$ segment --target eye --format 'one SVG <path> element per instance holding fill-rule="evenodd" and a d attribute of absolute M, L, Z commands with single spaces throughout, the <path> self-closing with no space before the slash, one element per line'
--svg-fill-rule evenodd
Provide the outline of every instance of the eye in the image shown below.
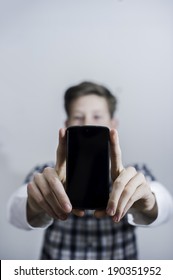
<path fill-rule="evenodd" d="M 75 117 L 74 115 L 72 119 L 74 119 L 72 120 L 78 123 L 83 121 L 83 116 L 78 115 L 75 115 Z"/>
<path fill-rule="evenodd" d="M 94 118 L 96 120 L 98 120 L 102 118 L 102 116 L 100 115 L 95 115 Z"/>
<path fill-rule="evenodd" d="M 81 116 L 75 115 L 77 116 L 73 116 L 74 121 L 75 120 L 79 120 L 82 119 L 82 116 Z"/>

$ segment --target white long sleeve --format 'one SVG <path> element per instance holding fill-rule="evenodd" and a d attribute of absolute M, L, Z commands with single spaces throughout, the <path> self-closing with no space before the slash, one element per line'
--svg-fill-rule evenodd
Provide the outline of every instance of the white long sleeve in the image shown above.
<path fill-rule="evenodd" d="M 18 228 L 24 229 L 25 230 L 40 229 L 40 228 L 44 229 L 51 225 L 53 221 L 53 219 L 46 214 L 41 217 L 42 218 L 39 217 L 38 223 L 38 227 L 33 227 L 28 223 L 27 218 L 26 210 L 27 202 L 27 184 L 20 187 L 20 188 L 13 193 L 8 202 L 7 209 L 7 218 L 10 223 Z"/>
<path fill-rule="evenodd" d="M 152 191 L 155 195 L 158 207 L 158 215 L 155 221 L 149 224 L 149 222 L 145 215 L 143 215 L 137 211 L 133 209 L 130 210 L 127 216 L 128 218 L 128 222 L 133 225 L 138 226 L 152 227 L 160 225 L 165 222 L 168 221 L 173 214 L 173 200 L 170 194 L 163 185 L 155 181 L 151 181 L 150 186 Z M 27 218 L 26 212 L 27 198 L 27 185 L 22 185 L 17 191 L 13 193 L 9 200 L 7 208 L 7 213 L 8 221 L 13 225 L 19 228 L 27 230 L 38 229 L 45 229 L 52 224 L 53 220 L 52 218 L 45 214 L 38 220 L 38 227 L 33 227 L 28 223 Z"/>
<path fill-rule="evenodd" d="M 152 191 L 155 194 L 156 200 L 158 207 L 158 215 L 156 219 L 151 224 L 149 221 L 146 216 L 139 212 L 133 208 L 131 208 L 127 216 L 128 218 L 128 222 L 133 225 L 138 226 L 144 226 L 153 227 L 158 226 L 169 220 L 172 215 L 173 217 L 173 199 L 171 195 L 163 185 L 156 181 L 152 181 L 149 183 Z"/>

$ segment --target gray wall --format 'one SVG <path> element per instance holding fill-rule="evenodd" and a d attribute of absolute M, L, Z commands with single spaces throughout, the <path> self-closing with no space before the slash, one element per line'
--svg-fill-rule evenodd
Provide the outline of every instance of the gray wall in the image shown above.
<path fill-rule="evenodd" d="M 154 174 L 172 193 L 173 175 L 172 169 L 173 161 L 173 151 L 172 147 L 173 139 L 173 112 L 172 108 L 173 100 L 173 34 L 173 2 L 169 0 L 94 0 L 67 0 L 32 0 L 28 1 L 18 0 L 0 1 L 0 170 L 0 203 L 1 207 L 0 222 L 0 259 L 38 259 L 43 231 L 26 232 L 15 228 L 8 224 L 6 217 L 6 205 L 10 195 L 23 181 L 26 174 L 36 164 L 55 159 L 55 153 L 57 142 L 58 128 L 63 126 L 65 115 L 62 107 L 63 103 L 62 99 L 64 90 L 70 85 L 87 79 L 102 83 L 109 87 L 118 96 L 119 102 L 118 112 L 120 140 L 123 153 L 124 163 L 145 162 Z M 153 229 L 138 229 L 138 239 L 141 259 L 173 259 L 172 241 L 173 231 L 173 220 L 161 226 Z"/>

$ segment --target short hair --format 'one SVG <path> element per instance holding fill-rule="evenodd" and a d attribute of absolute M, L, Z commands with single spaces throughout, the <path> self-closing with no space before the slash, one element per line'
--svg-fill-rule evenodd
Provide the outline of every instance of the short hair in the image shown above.
<path fill-rule="evenodd" d="M 112 119 L 117 107 L 117 99 L 105 86 L 91 82 L 87 81 L 82 82 L 82 83 L 72 86 L 65 91 L 64 98 L 64 107 L 68 117 L 70 113 L 70 107 L 72 102 L 76 99 L 83 96 L 94 94 L 101 97 L 105 98 L 106 102 L 107 101 L 109 113 Z"/>

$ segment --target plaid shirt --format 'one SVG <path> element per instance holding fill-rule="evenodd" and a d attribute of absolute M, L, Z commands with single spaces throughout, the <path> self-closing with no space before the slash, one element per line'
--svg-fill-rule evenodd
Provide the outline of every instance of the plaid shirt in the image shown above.
<path fill-rule="evenodd" d="M 41 259 L 78 260 L 88 259 L 99 260 L 105 259 L 106 260 L 114 259 L 118 260 L 137 259 L 137 251 L 135 231 L 135 227 L 129 224 L 126 216 L 118 223 L 113 223 L 111 217 L 106 217 L 99 219 L 94 217 L 91 210 L 87 210 L 85 216 L 81 218 L 71 214 L 66 221 L 54 220 L 53 224 L 46 229 L 45 233 L 43 246 L 41 255 Z M 32 180 L 33 176 L 36 172 L 42 172 L 46 166 L 54 167 L 53 162 L 34 168 L 30 174 L 26 177 L 25 184 Z M 133 165 L 137 170 L 143 172 L 146 177 L 150 180 L 154 180 L 154 178 L 144 164 L 143 166 Z"/>

